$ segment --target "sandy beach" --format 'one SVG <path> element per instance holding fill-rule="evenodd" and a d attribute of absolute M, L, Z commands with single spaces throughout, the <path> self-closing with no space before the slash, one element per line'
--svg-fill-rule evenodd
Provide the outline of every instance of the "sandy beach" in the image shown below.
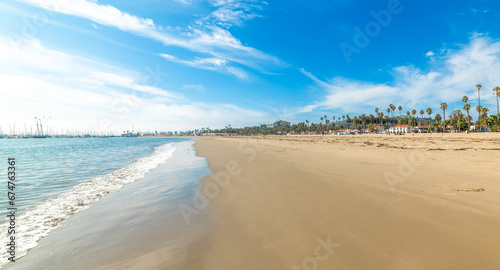
<path fill-rule="evenodd" d="M 4 269 L 182 269 L 219 270 L 290 269 L 500 269 L 498 254 L 500 239 L 500 189 L 498 165 L 500 158 L 500 134 L 419 134 L 414 136 L 374 135 L 338 136 L 201 137 L 193 142 L 178 143 L 172 159 L 151 171 L 145 177 L 102 199 L 86 210 L 73 215 L 65 224 L 40 241 L 39 245 L 17 262 L 7 265 Z"/>
<path fill-rule="evenodd" d="M 498 167 L 500 160 L 500 134 L 422 134 L 400 136 L 388 135 L 330 136 L 290 136 L 202 138 L 194 144 L 199 156 L 206 157 L 213 173 L 201 179 L 201 192 L 208 201 L 207 211 L 216 228 L 212 236 L 198 241 L 191 246 L 192 256 L 182 269 L 472 269 L 500 269 L 500 259 L 497 252 L 500 247 L 500 174 Z"/>

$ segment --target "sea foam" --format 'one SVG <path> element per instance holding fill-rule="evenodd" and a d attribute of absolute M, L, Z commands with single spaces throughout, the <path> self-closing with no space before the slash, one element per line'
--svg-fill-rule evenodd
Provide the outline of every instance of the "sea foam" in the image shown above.
<path fill-rule="evenodd" d="M 149 156 L 140 158 L 131 164 L 101 177 L 94 178 L 77 185 L 70 190 L 61 194 L 45 200 L 34 205 L 25 212 L 16 217 L 16 241 L 17 239 L 16 260 L 23 256 L 31 249 L 37 246 L 39 240 L 46 236 L 53 230 L 60 226 L 68 217 L 89 207 L 90 204 L 97 201 L 111 192 L 118 190 L 127 184 L 135 181 L 144 177 L 146 173 L 160 165 L 172 157 L 175 147 L 170 143 L 155 148 L 154 152 Z M 0 239 L 6 242 L 8 238 L 7 231 L 7 222 L 0 226 Z M 0 267 L 10 262 L 6 252 L 0 252 Z"/>

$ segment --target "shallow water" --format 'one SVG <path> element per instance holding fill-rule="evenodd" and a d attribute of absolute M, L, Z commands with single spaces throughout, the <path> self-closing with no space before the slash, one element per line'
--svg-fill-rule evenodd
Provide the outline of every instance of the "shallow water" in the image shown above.
<path fill-rule="evenodd" d="M 93 203 L 128 184 L 144 177 L 145 174 L 171 158 L 175 149 L 171 144 L 180 139 L 164 138 L 119 138 L 99 139 L 91 138 L 89 139 L 58 139 L 36 140 L 1 140 L 2 148 L 1 158 L 7 161 L 7 157 L 16 157 L 16 163 L 15 198 L 16 216 L 16 258 L 22 256 L 29 250 L 35 247 L 40 239 L 48 235 L 72 215 L 86 209 Z M 0 225 L 0 235 L 2 239 L 8 239 L 6 221 Z M 0 266 L 7 263 L 7 254 L 3 251 L 0 255 Z M 7 205 L 6 196 L 1 196 L 4 201 L 2 205 Z M 6 176 L 7 165 L 2 170 Z M 2 213 L 5 221 L 6 213 Z"/>
<path fill-rule="evenodd" d="M 56 139 L 46 138 L 48 139 L 0 139 L 0 175 L 6 176 L 7 168 L 7 158 L 12 157 L 16 158 L 17 184 L 16 189 L 17 195 L 15 202 L 19 214 L 31 206 L 52 196 L 60 194 L 87 180 L 110 173 L 136 161 L 140 157 L 149 156 L 156 147 L 171 142 L 179 141 L 184 139 L 164 138 L 78 138 Z M 7 204 L 7 196 L 0 196 L 0 205 Z M 7 212 L 5 208 L 0 208 L 0 214 L 3 219 Z"/>
<path fill-rule="evenodd" d="M 186 224 L 179 210 L 179 205 L 183 203 L 190 204 L 199 185 L 196 180 L 210 173 L 205 159 L 196 156 L 192 147 L 193 141 L 172 144 L 176 149 L 171 158 L 148 173 L 141 179 L 132 183 L 94 203 L 86 210 L 78 213 L 69 218 L 67 222 L 40 241 L 39 245 L 18 261 L 7 265 L 5 269 L 122 269 L 142 256 L 154 254 L 157 262 L 163 262 L 163 266 L 171 267 L 185 259 L 187 247 L 197 237 L 210 228 L 203 213 L 193 217 L 192 223 Z"/>

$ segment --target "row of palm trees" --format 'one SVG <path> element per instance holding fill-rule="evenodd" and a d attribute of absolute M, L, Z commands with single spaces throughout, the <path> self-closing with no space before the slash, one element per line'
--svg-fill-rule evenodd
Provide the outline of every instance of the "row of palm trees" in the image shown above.
<path fill-rule="evenodd" d="M 333 115 L 330 119 L 325 115 L 320 117 L 320 123 L 316 124 L 306 120 L 297 124 L 275 127 L 271 127 L 264 125 L 252 127 L 238 128 L 233 128 L 229 125 L 225 129 L 219 130 L 215 130 L 215 132 L 228 132 L 242 134 L 272 134 L 294 131 L 298 133 L 305 131 L 315 131 L 320 132 L 332 129 L 342 129 L 347 127 L 362 128 L 368 128 L 372 131 L 379 129 L 379 126 L 385 126 L 384 129 L 396 124 L 407 124 L 413 127 L 417 125 L 418 119 L 417 113 L 421 115 L 420 121 L 420 125 L 424 125 L 424 115 L 428 114 L 428 131 L 430 131 L 432 124 L 432 120 L 431 116 L 433 112 L 432 108 L 422 109 L 418 111 L 414 109 L 405 113 L 406 118 L 402 115 L 403 107 L 390 104 L 386 110 L 387 114 L 386 116 L 379 108 L 375 108 L 375 115 L 371 114 L 370 115 L 362 114 L 351 118 L 348 114 L 337 117 Z M 470 130 L 472 119 L 470 112 L 472 107 L 469 103 L 470 99 L 467 95 L 462 98 L 463 105 L 462 109 L 453 111 L 446 120 L 446 111 L 448 107 L 447 103 L 441 103 L 439 108 L 443 111 L 442 118 L 440 114 L 436 114 L 434 120 L 436 124 L 434 127 L 446 132 L 447 123 L 455 127 L 458 132 L 464 129 Z M 486 131 L 488 128 L 488 122 L 494 123 L 494 117 L 488 117 L 489 109 L 480 105 L 482 84 L 476 85 L 478 92 L 478 105 L 475 107 L 478 114 L 477 126 L 481 129 L 483 120 Z M 496 97 L 497 103 L 497 113 L 496 117 L 497 127 L 497 131 L 500 131 L 500 108 L 499 104 L 500 92 L 500 87 L 495 87 L 492 91 Z M 399 117 L 394 116 L 396 109 L 399 113 Z M 466 111 L 467 117 L 463 114 L 462 110 Z"/>
<path fill-rule="evenodd" d="M 355 117 L 351 119 L 348 114 L 337 118 L 333 115 L 332 120 L 332 127 L 335 127 L 335 120 L 338 119 L 338 128 L 343 128 L 340 122 L 340 119 L 349 126 L 355 125 L 359 122 L 366 123 L 367 118 L 373 125 L 376 121 L 379 125 L 383 125 L 383 119 L 389 125 L 406 122 L 412 126 L 416 126 L 417 114 L 417 110 L 414 109 L 406 112 L 406 116 L 407 122 L 402 116 L 403 107 L 390 104 L 386 110 L 388 115 L 386 116 L 381 112 L 379 108 L 375 108 L 376 117 L 371 114 L 367 116 L 364 114 Z M 460 110 L 454 110 L 452 115 L 449 116 L 451 122 L 458 122 L 458 130 L 460 131 L 461 120 L 465 118 L 467 124 L 467 128 L 470 129 L 472 118 L 470 115 L 471 106 L 468 102 L 470 98 L 467 96 L 462 97 L 463 109 L 467 114 L 466 118 Z M 478 104 L 475 109 L 478 113 L 478 119 L 477 123 L 480 128 L 481 126 L 481 122 L 484 120 L 485 129 L 488 129 L 488 117 L 489 109 L 480 105 L 481 89 L 483 86 L 480 84 L 476 85 L 478 91 Z M 448 107 L 447 103 L 441 103 L 440 108 L 443 112 L 443 118 L 437 113 L 434 119 L 436 123 L 440 124 L 442 119 L 442 125 L 440 126 L 445 133 L 446 129 L 446 111 Z M 500 108 L 499 104 L 500 90 L 498 86 L 492 89 L 497 101 L 497 117 L 498 127 L 500 130 Z M 428 128 L 430 131 L 431 125 L 431 116 L 433 112 L 432 108 L 427 108 L 425 111 L 421 110 L 418 112 L 421 116 L 421 125 L 424 121 L 424 114 L 428 114 L 429 122 Z M 330 127 L 330 121 L 326 115 L 320 117 L 321 125 L 326 129 Z M 396 109 L 399 111 L 399 120 L 394 115 Z M 309 126 L 309 121 L 306 119 L 306 125 Z M 410 115 L 414 116 L 410 119 Z M 323 125 L 323 121 L 325 121 L 325 125 Z"/>

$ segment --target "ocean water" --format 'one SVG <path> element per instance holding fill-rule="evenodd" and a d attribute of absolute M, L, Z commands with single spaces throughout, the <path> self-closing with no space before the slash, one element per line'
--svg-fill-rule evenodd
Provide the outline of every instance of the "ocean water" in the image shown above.
<path fill-rule="evenodd" d="M 42 139 L 0 140 L 0 173 L 3 177 L 0 193 L 6 193 L 0 197 L 2 218 L 0 222 L 0 239 L 7 239 L 7 221 L 6 217 L 8 204 L 7 195 L 7 176 L 8 158 L 15 158 L 16 162 L 15 198 L 16 216 L 16 237 L 19 238 L 16 257 L 18 258 L 37 245 L 38 241 L 49 234 L 53 230 L 58 227 L 70 216 L 87 208 L 93 203 L 112 192 L 121 189 L 127 184 L 143 178 L 145 174 L 171 158 L 175 150 L 174 143 L 187 139 L 159 138 L 70 138 L 66 139 Z M 8 263 L 6 254 L 3 250 L 0 254 L 0 266 Z"/>
<path fill-rule="evenodd" d="M 16 262 L 3 266 L 2 269 L 22 270 L 26 269 L 39 270 L 49 269 L 58 270 L 70 269 L 74 270 L 99 269 L 153 269 L 155 264 L 162 269 L 182 269 L 183 263 L 192 259 L 189 253 L 192 246 L 200 239 L 211 236 L 214 228 L 207 213 L 203 211 L 189 216 L 187 223 L 178 207 L 183 204 L 192 206 L 200 185 L 197 180 L 210 173 L 206 159 L 197 155 L 193 146 L 194 140 L 173 143 L 175 150 L 171 158 L 150 171 L 142 178 L 125 186 L 94 203 L 87 209 L 71 216 L 63 224 L 38 242 L 37 246 Z"/>

